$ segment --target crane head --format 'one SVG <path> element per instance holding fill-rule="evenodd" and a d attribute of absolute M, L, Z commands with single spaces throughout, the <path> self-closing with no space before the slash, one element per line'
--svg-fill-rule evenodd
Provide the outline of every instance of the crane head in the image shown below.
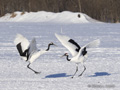
<path fill-rule="evenodd" d="M 68 56 L 68 53 L 65 53 L 65 54 L 60 57 Z"/>
<path fill-rule="evenodd" d="M 50 43 L 49 44 L 49 45 L 53 45 L 58 46 L 52 42 Z"/>

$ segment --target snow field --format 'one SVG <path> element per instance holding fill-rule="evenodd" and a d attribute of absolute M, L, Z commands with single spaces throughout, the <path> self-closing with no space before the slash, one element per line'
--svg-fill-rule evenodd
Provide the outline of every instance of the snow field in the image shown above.
<path fill-rule="evenodd" d="M 119 90 L 120 86 L 120 52 L 120 29 L 119 31 L 120 25 L 118 24 L 98 24 L 94 23 L 82 24 L 66 24 L 44 23 L 36 22 L 36 23 L 12 22 L 11 23 L 1 22 L 0 25 L 1 29 L 0 30 L 0 72 L 1 70 L 0 77 L 0 90 L 46 90 L 50 89 L 55 90 L 92 90 L 96 89 L 109 90 L 107 89 L 114 90 Z M 60 58 L 63 54 L 67 52 L 70 54 L 66 48 L 64 48 L 54 35 L 54 33 L 64 34 L 74 39 L 81 46 L 82 46 L 91 41 L 96 39 L 100 39 L 101 41 L 101 45 L 97 48 L 92 48 L 88 50 L 88 58 L 85 63 L 86 68 L 87 68 L 85 72 L 82 77 L 76 77 L 82 72 L 83 68 L 80 64 L 79 66 L 79 70 L 75 78 L 71 79 L 71 74 L 72 76 L 75 71 L 75 63 L 69 62 L 64 58 Z M 31 41 L 34 36 L 36 39 L 38 48 L 42 49 L 46 49 L 48 43 L 50 42 L 54 42 L 59 47 L 54 47 L 52 46 L 50 51 L 46 54 L 39 57 L 35 62 L 31 64 L 31 67 L 38 71 L 41 71 L 42 73 L 38 75 L 35 74 L 26 67 L 28 63 L 21 59 L 18 53 L 14 44 L 13 45 L 13 41 L 17 33 L 19 33 L 25 36 Z M 62 32 L 61 30 L 62 27 Z"/>

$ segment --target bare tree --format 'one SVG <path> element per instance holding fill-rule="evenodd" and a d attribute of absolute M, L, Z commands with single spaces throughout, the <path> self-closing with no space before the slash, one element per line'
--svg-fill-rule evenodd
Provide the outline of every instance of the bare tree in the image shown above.
<path fill-rule="evenodd" d="M 65 11 L 80 12 L 81 12 L 85 13 L 93 18 L 103 21 L 110 22 L 119 22 L 120 20 L 120 16 L 119 18 L 120 13 L 120 9 L 119 11 L 120 5 L 120 0 L 0 0 L 0 16 L 2 16 L 6 14 L 7 13 L 11 13 L 17 11 L 25 11 L 30 12 L 43 11 L 60 12 Z"/>
<path fill-rule="evenodd" d="M 81 4 L 81 0 L 78 0 L 79 10 L 79 12 L 82 12 Z"/>

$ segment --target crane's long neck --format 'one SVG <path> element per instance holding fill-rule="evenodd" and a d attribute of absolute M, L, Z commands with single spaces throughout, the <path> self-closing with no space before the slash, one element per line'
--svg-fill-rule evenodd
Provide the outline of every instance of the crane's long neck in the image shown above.
<path fill-rule="evenodd" d="M 51 44 L 49 44 L 47 49 L 46 50 L 47 52 L 50 48 Z"/>
<path fill-rule="evenodd" d="M 66 55 L 67 62 L 68 61 L 72 60 L 68 58 L 70 56 Z"/>

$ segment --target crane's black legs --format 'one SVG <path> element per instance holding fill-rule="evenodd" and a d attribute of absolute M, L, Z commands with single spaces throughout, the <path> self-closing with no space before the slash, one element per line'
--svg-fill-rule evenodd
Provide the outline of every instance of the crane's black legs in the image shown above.
<path fill-rule="evenodd" d="M 78 64 L 76 64 L 76 70 L 74 74 L 71 78 L 73 78 L 77 72 L 78 70 Z"/>
<path fill-rule="evenodd" d="M 27 66 L 27 68 L 28 68 L 34 72 L 36 74 L 40 74 L 42 72 L 38 72 L 34 70 L 31 68 L 30 67 L 30 62 Z"/>
<path fill-rule="evenodd" d="M 82 76 L 82 75 L 86 69 L 85 65 L 84 67 L 84 68 L 83 72 L 78 76 Z"/>

